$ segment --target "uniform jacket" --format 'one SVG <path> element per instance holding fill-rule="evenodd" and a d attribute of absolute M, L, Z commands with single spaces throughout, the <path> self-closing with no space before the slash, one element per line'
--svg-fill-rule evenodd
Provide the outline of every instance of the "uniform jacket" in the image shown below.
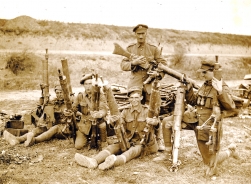
<path fill-rule="evenodd" d="M 146 120 L 148 112 L 148 107 L 145 105 L 141 105 L 137 110 L 133 110 L 130 105 L 122 111 L 121 116 L 122 122 L 124 126 L 126 131 L 127 137 L 130 140 L 128 141 L 139 143 L 142 138 L 144 134 L 144 131 L 143 131 L 146 125 Z M 154 129 L 152 129 L 152 131 L 150 134 L 150 140 L 149 145 L 150 145 L 154 144 L 155 138 L 154 133 Z M 139 134 L 139 138 L 135 140 L 131 140 L 135 138 L 134 137 L 135 133 L 137 133 Z"/>
<path fill-rule="evenodd" d="M 198 125 L 202 125 L 212 114 L 214 114 L 219 122 L 221 119 L 221 114 L 222 110 L 230 110 L 235 108 L 235 104 L 229 92 L 229 88 L 225 82 L 223 82 L 223 87 L 222 94 L 218 94 L 217 90 L 212 86 L 212 82 L 210 81 L 206 81 L 198 91 L 198 92 L 194 93 L 192 88 L 186 93 L 185 97 L 188 104 L 192 105 L 197 107 L 197 113 Z M 208 132 L 198 132 L 198 139 L 201 140 L 208 141 Z M 221 110 L 216 110 L 219 109 Z"/>
<path fill-rule="evenodd" d="M 81 132 L 87 134 L 85 135 L 89 135 L 89 132 L 91 127 L 91 123 L 90 118 L 91 120 L 90 110 L 92 109 L 91 106 L 91 96 L 89 96 L 84 92 L 80 92 L 75 99 L 73 105 L 73 109 L 75 109 L 82 113 L 81 120 L 78 124 L 78 128 Z M 99 112 L 100 113 L 102 113 L 103 117 L 106 116 L 108 108 L 106 101 L 106 99 L 103 93 L 100 93 Z"/>
<path fill-rule="evenodd" d="M 133 44 L 132 44 L 127 47 L 127 51 L 133 54 L 140 56 L 144 56 L 146 57 L 148 62 L 151 61 L 155 60 L 157 63 L 161 63 L 165 65 L 166 65 L 166 61 L 161 55 L 161 53 L 159 49 L 155 46 L 151 44 L 147 43 L 146 43 L 143 45 L 141 45 L 137 43 Z M 147 69 L 145 69 L 139 66 L 132 65 L 129 59 L 128 58 L 124 58 L 121 63 L 121 69 L 124 71 L 131 71 L 131 75 L 130 80 L 128 84 L 128 89 L 132 87 L 133 86 L 138 86 L 143 87 L 143 82 L 148 78 Z M 145 88 L 149 95 L 151 91 L 151 84 L 147 84 L 146 83 Z M 162 74 L 162 78 L 164 75 L 165 74 Z"/>

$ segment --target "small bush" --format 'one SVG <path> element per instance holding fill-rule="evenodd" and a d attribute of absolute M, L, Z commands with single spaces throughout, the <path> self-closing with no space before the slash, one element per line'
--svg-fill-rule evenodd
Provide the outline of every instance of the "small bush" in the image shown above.
<path fill-rule="evenodd" d="M 18 75 L 20 72 L 25 70 L 28 71 L 30 70 L 31 71 L 34 66 L 33 62 L 30 60 L 29 56 L 26 51 L 21 52 L 23 53 L 13 53 L 7 58 L 7 62 L 6 69 L 10 69 L 15 75 Z"/>
<path fill-rule="evenodd" d="M 174 53 L 173 57 L 171 61 L 173 65 L 181 64 L 181 63 L 184 58 L 184 56 L 186 52 L 185 46 L 184 48 L 183 44 L 179 43 L 177 43 L 176 45 L 175 43 L 174 49 Z"/>

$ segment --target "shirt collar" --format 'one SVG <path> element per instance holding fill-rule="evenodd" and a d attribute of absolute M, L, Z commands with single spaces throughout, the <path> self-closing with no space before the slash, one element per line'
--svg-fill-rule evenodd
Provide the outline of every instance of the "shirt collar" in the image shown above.
<path fill-rule="evenodd" d="M 135 111 L 141 112 L 142 108 L 142 105 L 140 104 L 137 109 L 134 109 L 133 106 L 130 110 L 131 114 L 132 113 Z"/>

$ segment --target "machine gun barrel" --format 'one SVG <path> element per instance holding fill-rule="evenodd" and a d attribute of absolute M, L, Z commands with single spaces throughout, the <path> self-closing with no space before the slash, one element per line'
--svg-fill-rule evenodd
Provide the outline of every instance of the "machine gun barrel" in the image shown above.
<path fill-rule="evenodd" d="M 161 63 L 158 64 L 158 69 L 163 71 L 166 74 L 170 75 L 170 76 L 175 78 L 179 80 L 184 80 L 182 79 L 184 76 L 185 75 L 181 73 L 166 66 Z M 194 79 L 188 78 L 183 79 L 186 81 L 184 82 L 188 82 L 192 83 L 192 84 L 195 89 L 199 89 L 201 87 L 195 83 L 197 82 L 193 80 Z"/>

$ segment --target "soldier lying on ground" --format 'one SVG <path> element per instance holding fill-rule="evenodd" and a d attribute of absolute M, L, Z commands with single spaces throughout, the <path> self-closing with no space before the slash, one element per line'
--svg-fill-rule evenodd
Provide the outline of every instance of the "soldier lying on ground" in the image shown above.
<path fill-rule="evenodd" d="M 154 126 L 157 126 L 159 122 L 157 118 L 147 118 L 148 108 L 147 106 L 141 104 L 142 97 L 142 89 L 139 87 L 133 87 L 128 90 L 128 94 L 130 103 L 130 105 L 122 111 L 121 116 L 121 120 L 126 130 L 127 137 L 130 142 L 131 146 L 127 151 L 123 152 L 122 151 L 119 143 L 115 143 L 110 145 L 92 158 L 83 155 L 78 153 L 75 154 L 75 161 L 80 165 L 84 167 L 91 168 L 93 169 L 98 167 L 99 169 L 104 170 L 108 169 L 114 166 L 122 165 L 139 156 L 144 152 L 144 154 L 149 154 L 158 152 L 158 147 L 155 136 L 153 130 L 150 134 L 149 143 L 144 147 L 140 143 L 143 137 L 144 133 L 144 129 L 147 123 Z"/>
<path fill-rule="evenodd" d="M 45 107 L 44 111 L 46 111 L 46 119 L 42 116 L 37 123 L 37 127 L 35 128 L 30 132 L 19 137 L 16 137 L 5 130 L 3 134 L 4 135 L 4 139 L 10 143 L 11 145 L 15 145 L 24 142 L 25 146 L 31 146 L 36 143 L 38 143 L 49 140 L 54 137 L 59 138 L 66 138 L 71 135 L 71 129 L 70 125 L 66 123 L 66 119 L 64 113 L 65 108 L 65 104 L 62 90 L 60 85 L 56 85 L 55 88 L 56 98 L 48 102 L 47 106 Z M 45 109 L 48 107 L 48 110 Z"/>
<path fill-rule="evenodd" d="M 191 109 L 185 112 L 183 116 L 183 120 L 181 126 L 184 129 L 190 130 L 194 130 L 196 137 L 198 146 L 203 159 L 204 164 L 208 167 L 206 172 L 207 176 L 212 176 L 217 175 L 217 164 L 221 163 L 226 159 L 231 156 L 237 157 L 237 153 L 235 153 L 236 145 L 231 144 L 226 151 L 220 151 L 220 143 L 222 136 L 221 111 L 225 109 L 230 110 L 235 108 L 235 104 L 230 94 L 229 93 L 229 89 L 226 83 L 222 79 L 218 80 L 214 77 L 214 72 L 215 61 L 202 61 L 199 71 L 204 79 L 205 77 L 205 82 L 196 94 L 193 90 L 192 86 L 188 84 L 185 96 L 186 102 L 191 105 L 198 107 L 195 109 Z M 163 119 L 163 136 L 165 144 L 165 155 L 155 158 L 154 161 L 158 161 L 167 160 L 172 150 L 172 145 L 171 140 L 172 134 L 173 120 L 173 116 L 170 116 Z M 211 119 L 206 126 L 201 129 L 197 127 L 201 125 L 212 116 L 214 116 L 218 122 L 216 127 L 217 131 L 216 147 L 214 152 L 210 152 L 208 143 L 209 141 L 210 128 L 213 124 L 213 121 Z"/>
<path fill-rule="evenodd" d="M 76 149 L 80 149 L 87 145 L 91 136 L 92 131 L 91 130 L 92 122 L 91 122 L 93 118 L 97 119 L 98 123 L 97 125 L 101 143 L 102 148 L 107 146 L 107 142 L 106 140 L 107 136 L 106 127 L 106 121 L 105 123 L 104 118 L 107 114 L 108 108 L 104 94 L 100 91 L 99 109 L 98 111 L 91 111 L 91 108 L 93 104 L 91 104 L 92 100 L 92 88 L 93 82 L 92 80 L 93 74 L 86 74 L 81 78 L 80 83 L 81 84 L 82 84 L 84 88 L 84 92 L 80 92 L 75 99 L 73 105 L 73 109 L 75 109 L 76 114 L 81 116 L 80 122 L 77 123 L 77 128 L 75 146 Z"/>

